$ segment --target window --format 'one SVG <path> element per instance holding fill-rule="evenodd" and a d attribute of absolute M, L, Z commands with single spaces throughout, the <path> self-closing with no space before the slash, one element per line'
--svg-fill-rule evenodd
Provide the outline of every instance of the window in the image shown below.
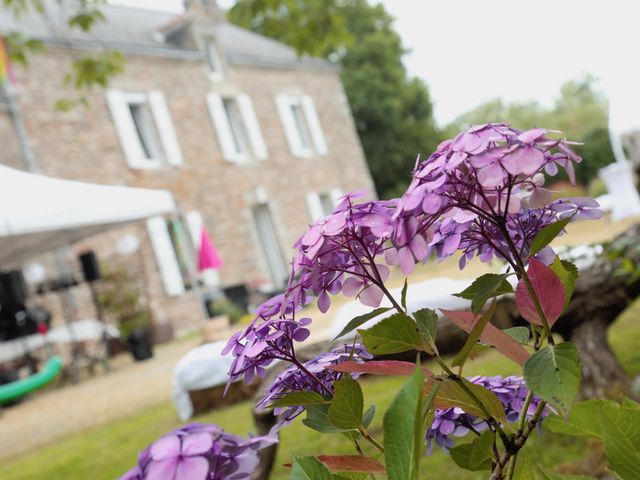
<path fill-rule="evenodd" d="M 209 70 L 210 79 L 215 80 L 221 80 L 223 77 L 223 72 L 221 60 L 216 47 L 213 41 L 207 43 L 205 54 Z"/>
<path fill-rule="evenodd" d="M 107 100 L 126 161 L 131 168 L 138 169 L 156 169 L 171 165 L 178 166 L 182 164 L 182 156 L 181 151 L 166 102 L 162 92 L 154 91 L 147 93 L 127 93 L 115 90 L 108 90 L 106 96 Z"/>
<path fill-rule="evenodd" d="M 264 160 L 269 156 L 250 97 L 244 94 L 224 96 L 212 92 L 207 95 L 207 103 L 223 156 L 228 161 L 235 163 L 245 163 L 255 160 Z"/>
<path fill-rule="evenodd" d="M 198 280 L 197 263 L 197 248 L 199 248 L 200 230 L 196 234 L 196 229 L 202 229 L 202 223 L 197 226 L 195 222 L 203 222 L 199 212 L 189 212 L 186 217 L 186 224 L 181 218 L 177 217 L 166 219 L 161 216 L 153 217 L 147 220 L 147 229 L 165 291 L 169 296 L 175 296 L 193 288 Z"/>
<path fill-rule="evenodd" d="M 144 96 L 142 100 L 134 101 L 132 100 L 127 102 L 127 107 L 134 123 L 139 142 L 144 154 L 145 160 L 162 162 L 162 154 L 159 142 L 157 129 L 148 104 Z"/>
<path fill-rule="evenodd" d="M 306 198 L 306 202 L 310 220 L 314 222 L 320 218 L 328 215 L 332 213 L 342 194 L 341 189 L 335 188 L 329 191 L 320 193 L 312 192 L 307 193 Z"/>
<path fill-rule="evenodd" d="M 261 204 L 253 207 L 252 212 L 254 222 L 260 244 L 269 272 L 273 284 L 276 288 L 280 288 L 285 285 L 289 272 L 283 257 L 275 227 L 272 220 L 269 208 L 267 204 Z"/>
<path fill-rule="evenodd" d="M 250 153 L 245 126 L 242 119 L 237 99 L 233 98 L 225 98 L 222 100 L 226 119 L 228 123 L 235 153 L 241 156 L 248 156 Z"/>
<path fill-rule="evenodd" d="M 279 95 L 275 98 L 280 117 L 291 153 L 295 156 L 302 157 L 310 157 L 316 155 L 325 155 L 328 151 L 326 141 L 320 125 L 319 119 L 312 98 L 306 95 Z"/>

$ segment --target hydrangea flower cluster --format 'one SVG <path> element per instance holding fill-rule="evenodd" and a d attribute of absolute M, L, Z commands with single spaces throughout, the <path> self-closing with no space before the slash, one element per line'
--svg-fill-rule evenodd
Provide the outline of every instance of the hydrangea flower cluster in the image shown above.
<path fill-rule="evenodd" d="M 488 426 L 484 419 L 468 414 L 458 407 L 446 409 L 437 409 L 432 424 L 426 431 L 425 438 L 428 454 L 432 451 L 434 440 L 437 445 L 446 450 L 454 445 L 453 437 L 462 437 L 471 432 L 479 433 L 485 430 Z M 529 391 L 523 378 L 515 376 L 504 377 L 498 376 L 489 377 L 475 376 L 467 379 L 472 383 L 483 386 L 493 392 L 501 402 L 505 410 L 508 422 L 516 422 L 523 408 L 526 397 Z M 541 400 L 535 395 L 527 410 L 527 419 L 533 416 Z"/>
<path fill-rule="evenodd" d="M 122 476 L 120 480 L 227 480 L 232 478 L 237 480 L 250 479 L 258 464 L 257 451 L 277 442 L 277 436 L 271 435 L 247 439 L 226 433 L 218 426 L 192 423 L 165 435 L 149 446 L 139 454 L 138 464 Z"/>
<path fill-rule="evenodd" d="M 350 360 L 355 361 L 363 361 L 373 358 L 361 344 L 343 345 L 343 346 L 321 354 L 304 363 L 301 368 L 294 365 L 285 370 L 276 377 L 264 397 L 256 405 L 261 408 L 266 408 L 274 401 L 292 392 L 306 391 L 315 392 L 323 396 L 332 395 L 334 390 L 333 383 L 341 378 L 344 374 L 332 370 L 327 367 Z M 290 422 L 304 411 L 304 406 L 293 406 L 291 407 L 279 407 L 274 409 L 274 414 L 279 417 L 275 432 Z M 351 374 L 351 378 L 357 378 L 359 374 Z"/>
<path fill-rule="evenodd" d="M 599 211 L 594 201 L 578 198 L 552 202 L 551 192 L 543 188 L 545 175 L 556 175 L 559 167 L 564 169 L 571 180 L 575 180 L 573 164 L 582 160 L 568 147 L 573 143 L 549 136 L 558 132 L 537 128 L 524 132 L 503 124 L 486 124 L 472 127 L 454 138 L 441 143 L 436 151 L 427 160 L 416 165 L 411 184 L 399 203 L 394 217 L 397 221 L 394 242 L 402 255 L 402 248 L 411 238 L 398 238 L 398 233 L 407 229 L 429 239 L 428 247 L 434 249 L 438 258 L 442 259 L 462 250 L 461 267 L 475 255 L 485 262 L 496 256 L 513 264 L 516 249 L 521 257 L 528 257 L 531 242 L 539 230 L 563 216 L 597 218 Z M 398 263 L 405 274 L 409 274 L 413 266 L 406 250 Z"/>
<path fill-rule="evenodd" d="M 376 258 L 385 251 L 385 242 L 390 239 L 394 229 L 393 217 L 396 201 L 373 201 L 356 204 L 354 200 L 366 194 L 365 190 L 345 195 L 336 207 L 333 213 L 316 221 L 302 237 L 293 245 L 296 252 L 292 263 L 293 270 L 287 294 L 297 302 L 305 302 L 306 292 L 311 291 L 318 300 L 318 307 L 321 312 L 326 312 L 331 304 L 329 294 L 335 295 L 341 292 L 347 296 L 357 296 L 364 305 L 378 307 L 383 297 L 382 285 L 389 275 L 389 269 L 383 264 L 376 262 Z"/>

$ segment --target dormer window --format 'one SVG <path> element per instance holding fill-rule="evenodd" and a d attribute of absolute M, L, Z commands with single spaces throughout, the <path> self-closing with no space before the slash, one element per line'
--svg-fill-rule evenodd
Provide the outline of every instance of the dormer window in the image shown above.
<path fill-rule="evenodd" d="M 205 51 L 207 63 L 209 71 L 209 75 L 212 80 L 220 80 L 223 78 L 223 74 L 222 63 L 219 56 L 218 51 L 213 41 L 209 41 L 206 46 L 206 51 Z"/>

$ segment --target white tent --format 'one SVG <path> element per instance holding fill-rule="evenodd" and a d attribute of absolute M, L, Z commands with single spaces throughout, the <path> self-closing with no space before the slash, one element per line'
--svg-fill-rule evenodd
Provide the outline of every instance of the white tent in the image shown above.
<path fill-rule="evenodd" d="M 18 265 L 33 256 L 74 242 L 121 224 L 175 211 L 175 202 L 170 191 L 101 185 L 53 178 L 0 166 L 0 266 L 5 267 Z"/>

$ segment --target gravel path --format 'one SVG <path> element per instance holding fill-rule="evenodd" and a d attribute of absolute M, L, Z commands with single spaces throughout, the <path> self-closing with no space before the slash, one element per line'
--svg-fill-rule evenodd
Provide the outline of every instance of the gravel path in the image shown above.
<path fill-rule="evenodd" d="M 38 446 L 53 442 L 59 438 L 77 433 L 85 428 L 106 423 L 125 416 L 137 413 L 170 399 L 172 370 L 177 361 L 188 351 L 199 343 L 199 338 L 180 340 L 156 347 L 154 358 L 143 362 L 133 362 L 128 354 L 117 356 L 111 363 L 112 370 L 83 380 L 79 383 L 41 392 L 25 399 L 21 404 L 0 410 L 0 458 L 5 458 L 29 451 Z M 98 366 L 97 371 L 103 370 Z"/>

